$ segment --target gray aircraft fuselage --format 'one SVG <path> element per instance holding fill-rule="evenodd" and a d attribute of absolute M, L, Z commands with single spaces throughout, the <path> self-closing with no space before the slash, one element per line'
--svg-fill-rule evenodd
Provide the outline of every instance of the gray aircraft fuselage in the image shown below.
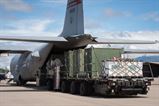
<path fill-rule="evenodd" d="M 14 77 L 14 81 L 18 82 L 21 78 L 22 79 L 26 81 L 34 81 L 36 77 L 35 74 L 36 76 L 36 71 L 38 71 L 43 65 L 46 60 L 47 57 L 51 50 L 53 46 L 53 44 L 45 44 L 37 50 L 39 56 L 37 57 L 35 56 L 31 53 L 26 53 L 18 55 L 15 56 L 11 61 L 10 67 L 11 73 L 12 73 Z"/>

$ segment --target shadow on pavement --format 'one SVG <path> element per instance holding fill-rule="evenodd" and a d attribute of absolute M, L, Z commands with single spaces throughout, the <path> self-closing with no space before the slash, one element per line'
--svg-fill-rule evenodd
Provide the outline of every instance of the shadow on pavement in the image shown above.
<path fill-rule="evenodd" d="M 121 99 L 128 98 L 126 99 L 131 98 L 129 99 L 134 98 L 148 98 L 146 96 L 136 95 L 130 95 L 132 96 L 128 95 L 118 96 L 114 95 L 110 95 L 108 96 L 104 95 L 100 95 L 96 94 L 97 95 L 90 96 L 88 97 L 95 98 L 100 98 L 113 99 Z"/>
<path fill-rule="evenodd" d="M 47 92 L 46 87 L 37 87 L 36 84 L 27 84 L 24 86 L 18 86 L 14 83 L 10 83 L 12 84 L 1 84 L 0 87 L 3 89 L 0 89 L 0 92 Z M 30 89 L 27 89 L 28 88 Z"/>
<path fill-rule="evenodd" d="M 103 99 L 123 99 L 127 98 L 125 99 L 138 98 L 149 98 L 147 96 L 141 95 L 122 95 L 124 96 L 111 95 L 107 96 L 109 95 L 94 94 L 93 94 L 89 96 L 81 96 L 78 94 L 62 93 L 64 94 L 73 95 L 79 97 L 90 98 Z"/>
<path fill-rule="evenodd" d="M 0 89 L 0 92 L 45 92 L 56 93 L 67 94 L 72 95 L 68 93 L 63 93 L 55 91 L 49 91 L 48 92 L 47 87 L 37 87 L 35 83 L 31 84 L 33 83 L 29 83 L 24 86 L 18 86 L 14 83 L 10 83 L 12 84 L 8 84 L 0 85 L 0 87 L 6 87 L 6 89 Z M 118 96 L 112 95 L 108 96 L 96 94 L 92 94 L 91 96 L 83 96 L 84 97 L 87 98 L 92 98 L 105 99 L 103 98 L 108 99 L 121 99 L 128 98 L 126 99 L 130 98 L 128 99 L 135 98 L 148 98 L 145 96 L 139 95 L 135 96 L 137 95 L 133 96 Z M 82 96 L 81 96 L 79 95 L 73 95 L 76 96 L 82 97 Z M 8 88 L 12 87 L 15 89 L 10 89 Z M 17 90 L 16 88 L 17 86 Z"/>

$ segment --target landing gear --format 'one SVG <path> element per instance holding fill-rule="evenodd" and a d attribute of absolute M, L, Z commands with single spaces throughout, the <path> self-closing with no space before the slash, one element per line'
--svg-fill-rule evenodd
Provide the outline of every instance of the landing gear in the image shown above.
<path fill-rule="evenodd" d="M 20 75 L 19 78 L 17 82 L 16 81 L 17 86 L 23 86 L 28 82 L 24 80 L 23 80 Z"/>

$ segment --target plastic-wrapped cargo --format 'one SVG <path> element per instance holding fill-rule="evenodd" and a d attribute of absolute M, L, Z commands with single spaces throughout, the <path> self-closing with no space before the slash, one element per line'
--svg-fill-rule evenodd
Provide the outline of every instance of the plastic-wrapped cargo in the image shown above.
<path fill-rule="evenodd" d="M 143 67 L 143 63 L 141 62 L 129 60 L 124 60 L 125 59 L 121 60 L 117 60 L 113 61 L 114 60 L 108 61 L 106 60 L 102 62 L 102 72 L 99 74 L 103 77 L 143 77 L 143 73 L 142 69 Z"/>
<path fill-rule="evenodd" d="M 123 53 L 123 49 L 119 48 L 120 49 L 116 48 L 87 48 L 89 49 L 85 49 L 85 72 L 92 78 L 99 78 L 99 74 L 100 74 L 102 70 L 102 66 L 101 62 L 104 60 L 106 60 L 111 59 L 115 57 L 117 58 L 121 58 L 121 54 Z"/>

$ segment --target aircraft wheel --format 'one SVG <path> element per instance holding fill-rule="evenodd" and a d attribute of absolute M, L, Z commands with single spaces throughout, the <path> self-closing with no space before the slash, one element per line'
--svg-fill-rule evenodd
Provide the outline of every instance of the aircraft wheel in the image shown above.
<path fill-rule="evenodd" d="M 18 81 L 16 82 L 17 86 L 22 86 L 26 85 L 27 82 L 25 81 Z"/>
<path fill-rule="evenodd" d="M 19 80 L 15 83 L 19 86 L 23 86 L 28 82 L 24 80 L 20 77 L 22 76 L 19 76 Z"/>
<path fill-rule="evenodd" d="M 16 83 L 17 86 L 20 86 L 20 82 L 18 80 Z"/>

